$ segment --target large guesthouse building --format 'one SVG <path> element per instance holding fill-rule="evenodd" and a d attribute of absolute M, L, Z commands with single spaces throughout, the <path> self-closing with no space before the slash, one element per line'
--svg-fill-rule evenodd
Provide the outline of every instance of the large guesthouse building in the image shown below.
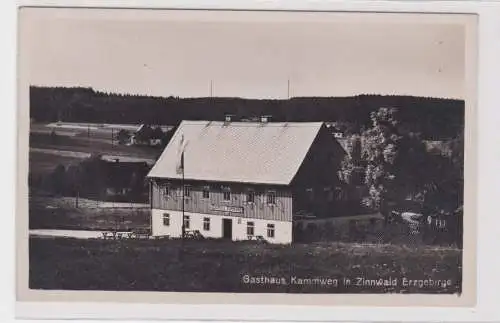
<path fill-rule="evenodd" d="M 205 237 L 245 240 L 260 236 L 272 243 L 291 243 L 293 239 L 293 223 L 299 214 L 312 214 L 316 216 L 326 216 L 334 210 L 341 191 L 336 173 L 345 152 L 323 122 L 271 122 L 264 118 L 257 122 L 233 122 L 228 118 L 225 122 L 205 121 L 182 121 L 173 137 L 148 175 L 150 186 L 151 228 L 153 236 L 180 237 L 183 232 L 197 230 Z"/>

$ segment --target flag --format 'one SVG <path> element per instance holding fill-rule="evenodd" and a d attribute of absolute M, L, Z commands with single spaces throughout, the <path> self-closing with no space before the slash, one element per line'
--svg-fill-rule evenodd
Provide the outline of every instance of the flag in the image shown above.
<path fill-rule="evenodd" d="M 182 174 L 184 171 L 184 152 L 186 145 L 184 138 L 184 135 L 181 135 L 181 138 L 179 142 L 178 151 L 178 155 L 179 155 L 178 159 L 177 168 L 177 172 L 178 174 Z"/>
<path fill-rule="evenodd" d="M 177 170 L 178 174 L 181 174 L 184 170 L 184 151 L 182 151 L 180 157 L 178 168 Z"/>

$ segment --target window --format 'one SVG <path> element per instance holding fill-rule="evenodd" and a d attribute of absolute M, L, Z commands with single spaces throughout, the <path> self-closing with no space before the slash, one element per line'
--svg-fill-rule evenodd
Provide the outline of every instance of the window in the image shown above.
<path fill-rule="evenodd" d="M 267 194 L 267 202 L 268 204 L 272 204 L 272 205 L 276 204 L 276 192 L 272 191 L 269 191 Z"/>
<path fill-rule="evenodd" d="M 230 201 L 231 199 L 231 193 L 229 188 L 228 187 L 224 187 L 223 190 L 223 200 L 226 201 Z"/>
<path fill-rule="evenodd" d="M 247 203 L 254 203 L 255 201 L 255 192 L 253 191 L 248 191 L 247 194 L 247 200 L 246 198 Z"/>
<path fill-rule="evenodd" d="M 437 219 L 436 222 L 436 227 L 440 229 L 442 229 L 446 228 L 446 220 L 441 219 Z"/>
<path fill-rule="evenodd" d="M 205 186 L 203 189 L 202 194 L 202 198 L 207 199 L 209 199 L 210 195 L 210 191 L 208 186 Z"/>
<path fill-rule="evenodd" d="M 203 227 L 204 231 L 209 231 L 210 229 L 210 218 L 206 217 L 203 220 Z"/>
<path fill-rule="evenodd" d="M 168 185 L 164 187 L 164 196 L 167 197 L 170 195 L 170 190 Z"/>
<path fill-rule="evenodd" d="M 267 237 L 272 238 L 274 238 L 275 234 L 275 225 L 273 224 L 268 224 L 267 227 Z"/>
<path fill-rule="evenodd" d="M 254 228 L 255 230 L 254 222 L 247 222 L 247 235 L 249 236 L 253 236 L 254 234 Z"/>
<path fill-rule="evenodd" d="M 184 187 L 184 197 L 190 197 L 191 193 L 191 187 L 186 185 Z"/>
<path fill-rule="evenodd" d="M 188 215 L 184 216 L 184 227 L 185 229 L 189 229 L 190 227 L 190 216 L 186 216 Z"/>
<path fill-rule="evenodd" d="M 337 200 L 342 200 L 343 196 L 342 191 L 342 189 L 338 187 L 336 187 L 335 190 L 335 196 Z"/>
<path fill-rule="evenodd" d="M 170 215 L 168 213 L 164 213 L 163 216 L 163 225 L 166 226 L 170 226 Z"/>

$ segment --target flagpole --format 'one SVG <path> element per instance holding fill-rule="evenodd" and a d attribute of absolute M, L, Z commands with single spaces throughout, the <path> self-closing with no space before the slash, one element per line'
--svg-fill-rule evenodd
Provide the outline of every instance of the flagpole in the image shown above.
<path fill-rule="evenodd" d="M 182 160 L 182 239 L 184 239 L 185 235 L 185 187 L 184 180 L 185 180 L 184 173 L 184 153 L 183 151 L 181 156 Z"/>
<path fill-rule="evenodd" d="M 185 144 L 184 139 L 184 135 L 182 135 L 180 141 L 180 146 L 179 144 L 180 152 L 180 156 L 179 165 L 177 171 L 177 173 L 181 172 L 181 188 L 182 194 L 181 192 L 182 202 L 182 214 L 181 235 L 181 239 L 184 239 L 185 235 L 185 181 L 185 173 L 184 166 L 185 168 L 184 160 Z"/>

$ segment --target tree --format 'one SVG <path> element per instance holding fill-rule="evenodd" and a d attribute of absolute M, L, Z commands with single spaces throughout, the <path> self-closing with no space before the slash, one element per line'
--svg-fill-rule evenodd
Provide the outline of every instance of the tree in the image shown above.
<path fill-rule="evenodd" d="M 401 136 L 398 148 L 398 157 L 395 162 L 397 186 L 397 190 L 402 194 L 415 200 L 422 200 L 422 195 L 428 183 L 440 177 L 440 173 L 436 171 L 438 165 L 435 161 L 441 156 L 434 156 L 429 153 L 426 146 L 419 133 L 409 132 Z"/>
<path fill-rule="evenodd" d="M 66 174 L 66 178 L 67 180 L 69 193 L 73 196 L 75 196 L 75 206 L 77 209 L 79 205 L 79 201 L 78 201 L 80 193 L 82 189 L 82 183 L 84 179 L 83 180 L 82 174 L 82 170 L 80 165 L 70 165 L 67 169 Z"/>
<path fill-rule="evenodd" d="M 429 153 L 425 144 L 420 134 L 401 130 L 405 127 L 399 127 L 398 116 L 398 110 L 393 108 L 381 108 L 371 114 L 371 126 L 362 133 L 362 163 L 365 168 L 365 176 L 364 183 L 368 191 L 367 204 L 387 216 L 389 204 L 395 202 L 399 204 L 408 199 L 416 202 L 429 212 L 452 212 L 463 204 L 463 136 L 458 136 L 451 144 L 453 154 L 449 157 L 438 154 Z M 347 174 L 350 166 L 347 161 L 344 166 Z"/>
<path fill-rule="evenodd" d="M 343 182 L 347 184 L 358 185 L 362 183 L 362 179 L 360 175 L 364 170 L 361 155 L 361 136 L 358 134 L 354 134 L 346 139 L 346 144 L 345 148 L 347 153 L 341 163 L 341 169 L 340 167 L 339 177 Z"/>
<path fill-rule="evenodd" d="M 131 176 L 130 178 L 129 187 L 130 188 L 132 193 L 135 194 L 142 188 L 142 182 L 140 176 L 134 171 Z"/>
<path fill-rule="evenodd" d="M 453 165 L 453 177 L 456 183 L 453 193 L 457 196 L 457 200 L 458 204 L 457 209 L 461 209 L 463 206 L 463 198 L 464 176 L 464 153 L 465 145 L 463 128 L 458 136 L 452 142 L 450 146 L 452 150 L 451 157 L 451 161 Z"/>
<path fill-rule="evenodd" d="M 130 140 L 130 135 L 129 131 L 125 130 L 126 129 L 122 129 L 118 132 L 117 137 L 118 143 L 123 145 L 124 144 Z"/>
<path fill-rule="evenodd" d="M 152 137 L 152 139 L 163 139 L 165 135 L 163 131 L 160 126 L 158 126 L 154 128 L 151 135 Z"/>
<path fill-rule="evenodd" d="M 59 164 L 54 170 L 51 174 L 50 178 L 51 188 L 53 192 L 60 195 L 60 194 L 64 194 L 66 186 L 66 170 L 64 166 L 65 165 Z"/>
<path fill-rule="evenodd" d="M 457 137 L 450 142 L 451 155 L 450 157 L 452 162 L 454 166 L 461 174 L 463 177 L 464 157 L 464 150 L 465 146 L 464 139 L 464 135 L 463 128 L 462 130 L 457 136 Z"/>
<path fill-rule="evenodd" d="M 173 135 L 176 131 L 178 127 L 178 125 L 167 131 L 162 139 L 162 147 L 166 147 L 166 146 L 169 142 L 173 136 Z"/>
<path fill-rule="evenodd" d="M 83 160 L 80 164 L 79 175 L 81 179 L 80 185 L 81 191 L 88 195 L 90 194 L 94 197 L 100 197 L 104 189 L 104 184 L 106 180 L 107 175 L 105 171 L 104 167 L 106 163 L 102 158 L 101 154 L 97 153 L 92 153 L 91 156 Z"/>
<path fill-rule="evenodd" d="M 136 133 L 136 140 L 140 142 L 149 142 L 149 140 L 153 138 L 153 130 L 149 125 L 145 125 L 137 132 Z"/>
<path fill-rule="evenodd" d="M 398 171 L 396 166 L 396 162 L 398 155 L 398 147 L 402 137 L 398 132 L 397 109 L 393 108 L 381 108 L 370 115 L 371 123 L 371 127 L 364 131 L 362 135 L 362 157 L 366 164 L 365 179 L 365 184 L 368 189 L 369 195 L 367 199 L 367 203 L 369 207 L 380 210 L 385 215 L 388 201 L 396 198 L 396 175 Z"/>
<path fill-rule="evenodd" d="M 462 132 L 450 142 L 450 146 L 451 152 L 450 156 L 433 156 L 432 167 L 428 168 L 433 171 L 431 181 L 426 185 L 425 196 L 425 203 L 436 212 L 442 212 L 450 214 L 455 213 L 463 207 L 464 169 L 464 137 Z"/>

